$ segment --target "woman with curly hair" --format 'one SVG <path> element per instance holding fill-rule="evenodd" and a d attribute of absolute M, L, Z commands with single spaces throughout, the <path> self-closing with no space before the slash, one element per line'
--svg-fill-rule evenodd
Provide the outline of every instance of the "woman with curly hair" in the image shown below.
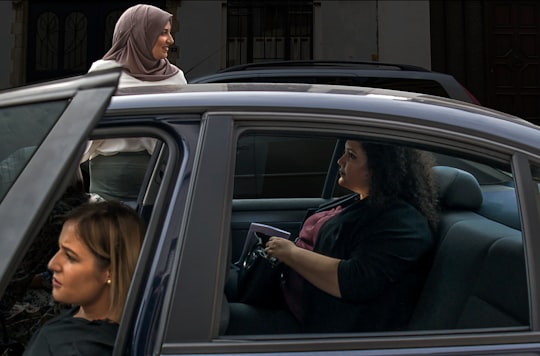
<path fill-rule="evenodd" d="M 437 227 L 438 217 L 436 186 L 431 169 L 433 162 L 431 156 L 415 149 L 391 145 L 348 140 L 345 144 L 345 151 L 338 161 L 339 169 L 339 185 L 353 192 L 353 195 L 315 213 L 305 221 L 296 243 L 287 239 L 271 237 L 266 246 L 266 252 L 289 267 L 284 289 L 288 310 L 276 312 L 235 303 L 231 304 L 231 321 L 228 333 L 335 332 L 398 330 L 405 328 L 410 317 L 429 268 L 435 243 L 433 235 Z M 242 330 L 241 324 L 255 319 L 264 320 L 260 325 L 263 329 Z M 302 283 L 290 283 L 297 278 Z M 304 248 L 311 243 L 313 248 Z"/>

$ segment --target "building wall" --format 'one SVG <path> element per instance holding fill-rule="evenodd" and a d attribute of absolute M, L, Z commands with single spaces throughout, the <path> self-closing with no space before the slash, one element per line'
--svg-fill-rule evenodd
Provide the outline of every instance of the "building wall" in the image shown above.
<path fill-rule="evenodd" d="M 11 1 L 0 1 L 0 42 L 3 46 L 4 49 L 12 49 L 0 51 L 0 68 L 3 68 L 0 72 L 0 89 L 8 88 L 12 86 L 11 82 L 12 64 L 12 53 L 16 45 L 12 31 L 17 25 L 14 20 L 14 13 Z"/>
<path fill-rule="evenodd" d="M 315 6 L 315 14 L 314 55 L 315 59 L 366 60 L 416 65 L 431 69 L 430 29 L 430 6 L 428 0 L 406 0 L 349 1 L 321 0 L 319 6 Z"/>
<path fill-rule="evenodd" d="M 377 53 L 377 5 L 378 1 L 366 1 L 344 0 L 339 1 L 329 0 L 321 0 L 319 5 L 314 7 L 314 59 L 325 60 L 355 60 L 370 61 Z"/>
<path fill-rule="evenodd" d="M 176 63 L 184 72 L 187 79 L 193 78 L 214 72 L 223 67 L 225 62 L 226 40 L 226 16 L 227 12 L 226 1 L 206 0 L 183 0 L 178 7 L 175 16 L 178 22 L 178 31 L 175 36 L 178 49 L 178 58 Z"/>
<path fill-rule="evenodd" d="M 406 64 L 417 65 L 431 70 L 430 6 L 427 0 L 406 1 L 394 0 L 379 0 L 377 3 L 379 61 L 384 62 L 401 63 Z"/>
<path fill-rule="evenodd" d="M 382 62 L 396 62 L 431 67 L 430 38 L 429 0 L 314 0 L 314 16 L 313 51 L 314 59 L 329 60 L 378 60 Z M 167 9 L 173 13 L 177 22 L 173 26 L 177 49 L 170 56 L 171 61 L 183 69 L 188 80 L 200 76 L 212 73 L 224 67 L 226 62 L 227 0 L 167 0 Z M 0 2 L 0 41 L 10 51 L 1 51 L 0 56 L 0 64 L 3 70 L 0 76 L 0 89 L 25 84 L 27 15 L 28 0 L 13 0 Z"/>
<path fill-rule="evenodd" d="M 365 1 L 349 0 L 315 0 L 314 15 L 313 51 L 314 59 L 325 60 L 347 60 L 392 62 L 431 67 L 429 0 L 369 0 Z M 226 27 L 227 12 L 226 1 L 204 0 L 182 0 L 175 15 L 178 21 L 178 31 L 176 35 L 179 56 L 176 62 L 184 71 L 187 79 L 194 78 L 217 71 L 225 66 L 226 44 Z"/>

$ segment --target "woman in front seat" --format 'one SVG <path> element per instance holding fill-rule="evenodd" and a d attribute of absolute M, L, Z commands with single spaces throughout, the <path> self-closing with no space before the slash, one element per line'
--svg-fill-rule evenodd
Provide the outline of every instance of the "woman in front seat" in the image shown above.
<path fill-rule="evenodd" d="M 317 212 L 305 222 L 297 241 L 313 236 L 314 250 L 303 248 L 288 239 L 271 237 L 266 246 L 266 252 L 290 267 L 284 290 L 288 307 L 287 311 L 266 310 L 232 302 L 228 334 L 307 332 L 337 332 L 398 330 L 406 327 L 426 275 L 434 245 L 433 233 L 437 227 L 436 187 L 431 170 L 432 164 L 431 156 L 416 150 L 405 147 L 347 140 L 343 156 L 338 161 L 340 176 L 338 183 L 356 194 L 356 199 L 332 210 Z M 290 283 L 295 277 L 302 279 L 299 289 Z"/>
<path fill-rule="evenodd" d="M 24 355 L 107 355 L 112 353 L 118 327 L 144 235 L 144 225 L 137 213 L 126 205 L 116 202 L 105 201 L 94 203 L 87 203 L 76 208 L 67 216 L 59 238 L 59 249 L 49 262 L 49 268 L 53 274 L 53 297 L 57 302 L 74 305 L 74 307 L 48 322 L 34 335 Z"/>

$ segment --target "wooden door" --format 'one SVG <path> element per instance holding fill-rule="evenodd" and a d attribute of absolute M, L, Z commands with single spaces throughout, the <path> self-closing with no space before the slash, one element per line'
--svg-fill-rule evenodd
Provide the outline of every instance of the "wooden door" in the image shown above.
<path fill-rule="evenodd" d="M 487 81 L 487 106 L 521 117 L 534 123 L 540 124 L 540 1 L 486 1 L 486 23 L 487 27 L 486 50 L 486 61 L 488 65 Z"/>

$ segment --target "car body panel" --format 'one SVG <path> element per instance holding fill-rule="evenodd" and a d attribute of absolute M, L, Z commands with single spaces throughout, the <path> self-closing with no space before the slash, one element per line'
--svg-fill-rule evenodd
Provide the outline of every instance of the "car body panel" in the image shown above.
<path fill-rule="evenodd" d="M 335 61 L 314 61 L 279 61 L 251 63 L 229 67 L 215 73 L 192 79 L 189 83 L 229 83 L 252 82 L 294 83 L 342 85 L 381 88 L 423 93 L 445 97 L 463 101 L 468 103 L 479 104 L 478 100 L 451 75 L 430 71 L 424 68 L 409 65 L 375 62 Z"/>
<path fill-rule="evenodd" d="M 344 122 L 350 117 L 352 123 L 367 122 L 369 116 L 386 119 L 384 124 L 392 128 L 396 125 L 416 127 L 429 123 L 432 127 L 441 129 L 441 134 L 453 140 L 458 140 L 466 135 L 480 139 L 506 140 L 519 148 L 519 143 L 524 143 L 524 148 L 539 152 L 535 147 L 536 137 L 535 133 L 524 136 L 521 127 L 526 126 L 537 129 L 538 127 L 521 119 L 482 107 L 465 104 L 459 101 L 419 94 L 380 89 L 299 84 L 198 84 L 179 87 L 170 86 L 155 90 L 162 93 L 145 95 L 145 101 L 139 100 L 136 95 L 114 97 L 109 110 L 111 114 L 130 108 L 133 112 L 147 113 L 156 111 L 165 113 L 173 111 L 199 112 L 242 111 L 247 116 L 260 112 L 288 112 L 294 115 L 295 111 L 315 115 L 308 121 L 317 123 L 317 117 L 322 117 L 319 121 L 324 122 L 324 114 L 331 112 L 335 120 L 342 115 Z M 124 93 L 144 93 L 148 90 L 131 90 Z M 287 121 L 287 118 L 275 118 L 279 121 Z M 494 130 L 493 136 L 487 129 Z M 317 92 L 325 95 L 318 96 Z"/>
<path fill-rule="evenodd" d="M 245 127 L 272 127 L 273 131 L 288 130 L 300 127 L 309 130 L 325 130 L 345 134 L 352 127 L 374 137 L 392 135 L 393 139 L 420 140 L 436 147 L 448 145 L 464 154 L 472 152 L 503 161 L 517 154 L 526 153 L 528 159 L 538 162 L 540 157 L 537 146 L 538 128 L 522 120 L 486 109 L 425 95 L 404 93 L 375 89 L 326 88 L 308 85 L 255 85 L 222 84 L 207 86 L 191 86 L 180 88 L 167 88 L 167 93 L 145 96 L 146 103 L 129 96 L 115 97 L 106 117 L 132 110 L 143 115 L 151 112 L 162 114 L 174 112 L 202 114 L 207 118 L 206 125 L 216 125 L 212 132 L 223 132 L 224 137 L 201 135 L 201 141 L 215 140 L 226 145 L 232 123 L 241 131 Z M 180 263 L 177 285 L 189 286 L 189 291 L 183 291 L 173 305 L 180 307 L 169 320 L 181 318 L 187 325 L 184 331 L 170 325 L 161 350 L 162 354 L 216 353 L 255 352 L 271 349 L 276 353 L 287 354 L 292 351 L 339 350 L 340 354 L 412 354 L 423 353 L 474 354 L 484 349 L 504 353 L 537 350 L 535 342 L 539 336 L 524 329 L 525 335 L 514 329 L 499 333 L 493 332 L 461 335 L 457 333 L 451 338 L 429 334 L 412 338 L 372 338 L 368 335 L 360 339 L 325 338 L 317 335 L 318 342 L 295 338 L 264 342 L 222 337 L 214 338 L 222 296 L 216 295 L 209 306 L 208 301 L 200 302 L 197 297 L 221 289 L 219 278 L 203 278 L 196 282 L 192 279 L 200 265 L 210 265 L 219 274 L 218 265 L 224 261 L 226 253 L 219 237 L 225 238 L 228 226 L 212 226 L 212 238 L 208 237 L 209 227 L 202 228 L 193 226 L 194 230 L 184 231 L 184 242 L 191 236 L 204 236 L 206 242 L 183 247 L 185 256 Z M 264 222 L 279 224 L 283 210 L 297 209 L 298 222 L 287 221 L 292 226 L 298 226 L 303 208 L 301 201 L 295 200 L 294 204 L 279 199 L 272 201 L 253 201 L 260 211 L 249 207 L 249 201 L 232 202 L 232 225 L 243 229 L 251 219 L 268 219 Z M 233 163 L 223 164 L 227 160 L 232 161 L 230 147 L 223 150 L 216 150 L 200 161 L 201 167 L 217 176 L 229 176 Z M 213 192 L 210 198 L 200 187 L 197 200 L 222 202 L 231 200 L 226 189 Z M 213 214 L 222 218 L 227 216 L 229 209 L 220 203 Z M 334 92 L 331 96 L 318 97 L 311 93 L 324 90 Z M 204 219 L 210 215 L 206 212 L 193 219 Z M 522 344 L 509 346 L 518 339 Z M 183 342 L 173 342 L 181 335 Z M 217 91 L 206 94 L 206 88 Z M 154 352 L 161 346 L 155 345 Z M 306 206 L 314 202 L 306 201 Z"/>

